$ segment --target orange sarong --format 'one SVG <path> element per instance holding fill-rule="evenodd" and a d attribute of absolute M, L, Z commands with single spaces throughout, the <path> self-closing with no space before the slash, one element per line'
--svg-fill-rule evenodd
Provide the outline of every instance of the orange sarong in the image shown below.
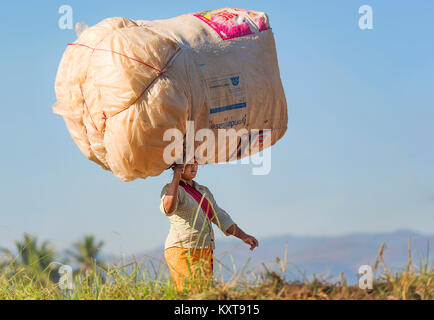
<path fill-rule="evenodd" d="M 170 271 L 176 290 L 180 291 L 184 290 L 184 286 L 187 282 L 189 290 L 192 288 L 192 284 L 200 289 L 202 285 L 212 283 L 213 275 L 213 249 L 209 248 L 190 248 L 170 247 L 164 250 L 166 261 Z"/>

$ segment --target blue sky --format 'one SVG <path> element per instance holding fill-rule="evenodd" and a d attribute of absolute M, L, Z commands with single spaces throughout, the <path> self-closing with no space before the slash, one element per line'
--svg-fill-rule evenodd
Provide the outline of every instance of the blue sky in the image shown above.
<path fill-rule="evenodd" d="M 287 234 L 302 235 L 339 235 L 357 232 L 376 232 L 410 229 L 425 233 L 434 233 L 434 42 L 432 36 L 434 28 L 434 1 L 221 1 L 217 4 L 211 1 L 14 1 L 2 2 L 0 12 L 2 121 L 0 127 L 0 141 L 3 149 L 0 159 L 0 247 L 9 247 L 26 231 L 52 241 L 60 251 L 85 234 L 93 234 L 106 242 L 106 252 L 114 254 L 139 252 L 163 244 L 169 228 L 168 219 L 158 210 L 161 187 L 172 178 L 166 173 L 158 177 L 124 183 L 85 158 L 71 139 L 62 119 L 50 110 L 55 101 L 54 84 L 58 64 L 67 44 L 75 40 L 75 31 L 58 29 L 59 7 L 64 4 L 72 5 L 74 22 L 82 21 L 92 25 L 107 17 L 119 16 L 148 20 L 168 18 L 182 14 L 227 6 L 267 11 L 275 35 L 280 69 L 288 104 L 289 126 L 287 133 L 272 149 L 272 169 L 268 176 L 253 176 L 249 165 L 213 165 L 200 168 L 197 181 L 208 186 L 213 192 L 217 201 L 245 231 L 259 237 Z M 366 3 L 373 7 L 374 29 L 361 31 L 358 27 L 358 8 Z"/>

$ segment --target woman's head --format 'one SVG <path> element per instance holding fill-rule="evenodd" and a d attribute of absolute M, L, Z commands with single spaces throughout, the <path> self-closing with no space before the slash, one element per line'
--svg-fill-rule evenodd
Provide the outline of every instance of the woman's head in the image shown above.
<path fill-rule="evenodd" d="M 186 164 L 184 168 L 184 172 L 182 173 L 181 177 L 186 180 L 190 180 L 195 178 L 198 170 L 198 165 L 196 161 L 192 164 Z"/>

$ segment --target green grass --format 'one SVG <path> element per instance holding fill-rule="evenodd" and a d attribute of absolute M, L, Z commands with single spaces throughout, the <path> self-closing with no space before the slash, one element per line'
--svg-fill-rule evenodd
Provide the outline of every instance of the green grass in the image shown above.
<path fill-rule="evenodd" d="M 434 271 L 428 264 L 428 259 L 418 268 L 412 264 L 410 252 L 407 266 L 397 273 L 392 273 L 386 266 L 382 257 L 384 246 L 382 246 L 375 267 L 375 272 L 381 265 L 383 272 L 378 275 L 374 283 L 374 288 L 368 291 L 360 289 L 357 285 L 347 285 L 344 279 L 335 285 L 324 280 L 286 281 L 284 277 L 286 266 L 285 258 L 280 260 L 281 266 L 279 271 L 275 272 L 266 270 L 262 273 L 256 274 L 252 272 L 246 273 L 244 269 L 239 273 L 234 274 L 230 280 L 224 281 L 222 277 L 216 276 L 214 283 L 198 289 L 192 280 L 192 289 L 179 292 L 174 290 L 170 277 L 166 277 L 166 273 L 143 269 L 142 263 L 133 263 L 127 266 L 119 267 L 114 266 L 104 269 L 95 265 L 90 269 L 74 274 L 74 291 L 60 290 L 58 283 L 52 281 L 48 269 L 41 273 L 15 263 L 3 266 L 0 272 L 0 299 L 80 299 L 87 300 L 102 299 L 106 300 L 115 299 L 144 299 L 148 300 L 161 299 L 291 299 L 423 299 L 430 300 L 434 299 Z"/>

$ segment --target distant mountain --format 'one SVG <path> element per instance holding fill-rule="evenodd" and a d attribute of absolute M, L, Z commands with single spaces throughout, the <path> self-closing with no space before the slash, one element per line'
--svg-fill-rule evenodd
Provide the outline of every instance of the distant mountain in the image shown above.
<path fill-rule="evenodd" d="M 408 260 L 408 238 L 410 237 L 413 263 L 417 268 L 429 254 L 429 264 L 433 264 L 433 251 L 434 235 L 425 235 L 407 230 L 402 230 L 390 233 L 357 234 L 335 237 L 304 237 L 287 235 L 258 239 L 261 245 L 251 253 L 249 247 L 237 239 L 217 241 L 215 255 L 217 274 L 221 268 L 224 279 L 228 279 L 233 272 L 235 266 L 239 272 L 249 259 L 251 259 L 247 265 L 246 271 L 260 272 L 264 270 L 264 265 L 271 270 L 279 270 L 278 257 L 283 263 L 285 250 L 287 244 L 287 263 L 286 278 L 291 279 L 303 280 L 303 276 L 311 280 L 313 275 L 335 281 L 342 271 L 348 282 L 354 284 L 357 280 L 357 273 L 360 266 L 366 264 L 374 266 L 379 249 L 383 241 L 387 244 L 383 256 L 387 267 L 395 271 L 405 267 Z M 163 255 L 163 246 L 145 253 L 135 255 L 135 260 L 140 262 L 143 258 L 148 263 L 152 263 L 155 269 L 165 270 L 166 266 Z M 219 263 L 226 267 L 220 268 Z"/>

